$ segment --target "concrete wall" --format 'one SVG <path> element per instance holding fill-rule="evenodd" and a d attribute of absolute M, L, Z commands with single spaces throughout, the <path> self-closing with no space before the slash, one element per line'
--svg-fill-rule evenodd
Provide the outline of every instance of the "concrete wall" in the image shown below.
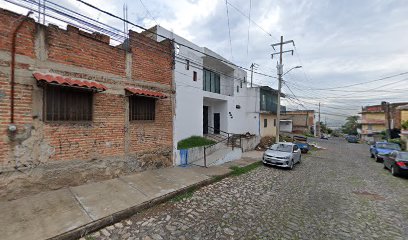
<path fill-rule="evenodd" d="M 245 152 L 254 150 L 256 146 L 260 143 L 261 136 L 252 136 L 249 138 L 242 138 L 242 151 Z"/>
<path fill-rule="evenodd" d="M 272 137 L 276 136 L 276 115 L 268 114 L 262 114 L 261 112 L 260 117 L 260 132 L 262 137 Z M 264 121 L 266 118 L 267 123 L 267 127 L 265 129 L 264 125 Z"/>

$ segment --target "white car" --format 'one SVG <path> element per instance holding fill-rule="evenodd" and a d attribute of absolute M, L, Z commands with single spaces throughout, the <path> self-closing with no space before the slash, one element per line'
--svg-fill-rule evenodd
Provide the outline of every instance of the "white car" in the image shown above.
<path fill-rule="evenodd" d="M 284 167 L 291 169 L 293 169 L 294 165 L 301 162 L 301 151 L 297 145 L 292 143 L 286 142 L 282 142 L 274 144 L 270 147 L 270 148 L 265 151 L 262 161 L 264 164 L 277 166 Z"/>

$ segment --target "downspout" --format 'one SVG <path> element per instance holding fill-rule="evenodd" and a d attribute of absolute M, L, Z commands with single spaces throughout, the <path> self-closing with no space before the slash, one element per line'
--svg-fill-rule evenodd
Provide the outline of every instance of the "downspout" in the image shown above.
<path fill-rule="evenodd" d="M 34 12 L 30 11 L 29 11 L 26 16 L 22 16 L 16 21 L 20 21 L 19 22 L 13 33 L 12 38 L 11 60 L 11 74 L 10 79 L 11 77 L 10 86 L 11 86 L 10 93 L 10 123 L 7 129 L 11 132 L 15 132 L 17 129 L 14 123 L 14 109 L 15 81 L 15 67 L 16 43 L 17 33 L 18 31 L 22 26 L 25 21 L 29 19 L 28 16 Z"/>

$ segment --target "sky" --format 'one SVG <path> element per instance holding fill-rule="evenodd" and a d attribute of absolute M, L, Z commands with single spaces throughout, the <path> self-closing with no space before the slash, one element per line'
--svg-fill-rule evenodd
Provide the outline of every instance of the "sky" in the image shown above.
<path fill-rule="evenodd" d="M 378 104 L 382 101 L 397 102 L 408 101 L 408 73 L 390 78 L 386 77 L 408 72 L 408 8 L 406 0 L 285 0 L 278 1 L 264 0 L 134 0 L 84 0 L 118 16 L 123 16 L 123 4 L 128 4 L 128 20 L 148 28 L 158 24 L 193 42 L 198 45 L 209 48 L 238 65 L 248 68 L 253 62 L 259 65 L 257 71 L 276 76 L 276 58 L 271 59 L 272 49 L 271 44 L 278 42 L 281 35 L 285 40 L 294 40 L 295 47 L 289 44 L 285 45 L 284 50 L 294 50 L 294 55 L 285 54 L 283 58 L 284 72 L 299 65 L 303 68 L 294 69 L 284 76 L 283 92 L 289 96 L 282 100 L 287 109 L 312 109 L 317 111 L 320 101 L 322 121 L 327 121 L 329 126 L 337 127 L 343 124 L 346 116 L 358 114 L 362 106 Z M 123 29 L 123 23 L 104 14 L 94 10 L 75 0 L 50 0 L 112 26 Z M 277 89 L 277 79 L 255 75 L 253 81 L 258 84 L 270 86 Z M 2 7 L 23 13 L 25 11 L 1 0 Z M 136 32 L 141 29 L 128 27 Z"/>

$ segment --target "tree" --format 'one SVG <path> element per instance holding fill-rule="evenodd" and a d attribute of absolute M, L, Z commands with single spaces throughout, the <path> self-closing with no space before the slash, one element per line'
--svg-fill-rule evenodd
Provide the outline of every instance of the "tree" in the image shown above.
<path fill-rule="evenodd" d="M 346 122 L 341 128 L 343 133 L 350 135 L 357 135 L 357 128 L 359 128 L 359 124 L 358 122 L 359 116 L 350 116 L 346 118 Z"/>

